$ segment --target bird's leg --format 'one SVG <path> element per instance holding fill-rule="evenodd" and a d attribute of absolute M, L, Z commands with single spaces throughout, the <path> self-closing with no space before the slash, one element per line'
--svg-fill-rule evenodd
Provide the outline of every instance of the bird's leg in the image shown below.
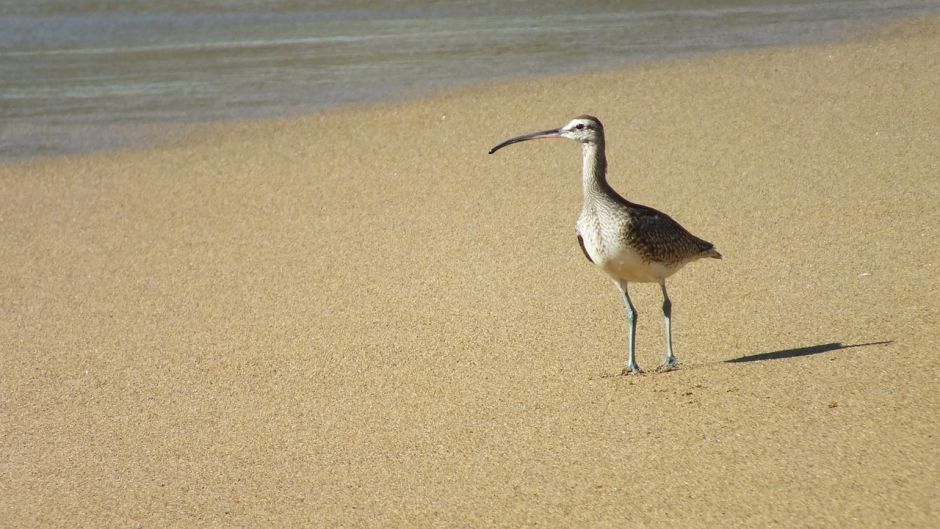
<path fill-rule="evenodd" d="M 623 301 L 626 309 L 628 322 L 630 327 L 629 338 L 629 350 L 628 354 L 627 365 L 622 372 L 622 376 L 642 372 L 636 361 L 636 331 L 637 313 L 630 299 L 627 288 L 627 283 L 623 281 L 617 281 L 616 283 L 622 294 Z"/>
<path fill-rule="evenodd" d="M 680 364 L 673 352 L 672 343 L 671 318 L 671 311 L 672 305 L 668 295 L 664 280 L 661 284 L 663 298 L 663 311 L 665 322 L 665 327 L 666 355 L 663 363 L 659 368 L 660 371 L 666 371 L 678 368 Z"/>

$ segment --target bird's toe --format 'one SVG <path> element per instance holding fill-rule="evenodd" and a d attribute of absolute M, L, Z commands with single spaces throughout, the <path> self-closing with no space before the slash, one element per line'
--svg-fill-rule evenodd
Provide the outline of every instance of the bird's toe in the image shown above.
<path fill-rule="evenodd" d="M 621 376 L 638 375 L 644 372 L 637 366 L 628 366 L 621 371 Z"/>
<path fill-rule="evenodd" d="M 671 359 L 666 361 L 657 368 L 657 372 L 666 372 L 675 370 L 680 368 L 681 364 L 675 359 Z"/>

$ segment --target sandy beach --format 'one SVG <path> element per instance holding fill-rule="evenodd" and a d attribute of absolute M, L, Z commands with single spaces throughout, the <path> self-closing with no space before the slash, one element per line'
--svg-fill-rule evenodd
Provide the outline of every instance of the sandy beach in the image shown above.
<path fill-rule="evenodd" d="M 157 147 L 0 165 L 0 527 L 939 527 L 940 503 L 940 18 L 908 22 L 852 42 L 696 57 L 591 74 L 468 88 L 424 100 L 345 109 L 305 118 L 226 124 L 179 131 Z M 558 126 L 587 112 L 606 124 L 610 184 L 629 199 L 667 212 L 695 234 L 716 244 L 725 259 L 693 263 L 670 280 L 678 371 L 622 377 L 628 324 L 615 287 L 581 255 L 573 230 L 581 200 L 579 148 L 571 142 L 532 142 L 489 155 L 486 150 L 509 136 Z M 661 299 L 656 285 L 635 285 L 639 364 L 652 370 L 663 354 Z"/>

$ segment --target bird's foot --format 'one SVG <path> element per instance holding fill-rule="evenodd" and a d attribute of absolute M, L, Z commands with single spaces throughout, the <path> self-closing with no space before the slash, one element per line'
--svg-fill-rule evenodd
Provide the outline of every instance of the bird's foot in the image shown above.
<path fill-rule="evenodd" d="M 675 357 L 670 357 L 665 360 L 656 370 L 658 372 L 666 372 L 675 370 L 680 368 L 682 366 Z"/>
<path fill-rule="evenodd" d="M 634 364 L 635 365 L 625 367 L 621 372 L 621 376 L 638 375 L 643 373 L 643 372 L 638 365 Z"/>

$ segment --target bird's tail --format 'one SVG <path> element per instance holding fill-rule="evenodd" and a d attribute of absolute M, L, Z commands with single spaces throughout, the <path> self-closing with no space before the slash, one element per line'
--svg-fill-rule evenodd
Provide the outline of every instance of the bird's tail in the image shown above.
<path fill-rule="evenodd" d="M 722 259 L 722 255 L 713 247 L 712 247 L 702 253 L 702 257 L 706 257 L 718 259 Z"/>

